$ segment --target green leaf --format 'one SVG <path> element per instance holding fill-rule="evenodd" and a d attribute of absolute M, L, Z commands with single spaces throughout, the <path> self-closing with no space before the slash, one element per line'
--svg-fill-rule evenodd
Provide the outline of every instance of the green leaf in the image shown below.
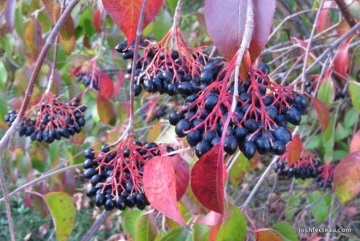
<path fill-rule="evenodd" d="M 319 89 L 317 97 L 320 100 L 325 104 L 328 109 L 330 109 L 333 103 L 335 95 L 335 89 L 332 81 L 331 78 L 328 78 L 324 80 Z"/>
<path fill-rule="evenodd" d="M 149 213 L 151 214 L 142 215 L 137 219 L 136 224 L 136 240 L 139 241 L 153 241 L 156 237 L 158 233 L 157 227 L 156 220 L 153 213 Z"/>
<path fill-rule="evenodd" d="M 280 222 L 273 225 L 273 228 L 281 234 L 286 240 L 293 241 L 298 241 L 298 239 L 297 234 L 295 230 L 289 223 L 285 222 Z"/>
<path fill-rule="evenodd" d="M 0 86 L 4 86 L 7 80 L 8 75 L 7 70 L 3 62 L 0 62 Z"/>
<path fill-rule="evenodd" d="M 131 237 L 135 239 L 136 235 L 136 231 L 137 221 L 142 214 L 143 212 L 139 210 L 131 210 L 126 213 L 124 218 L 123 221 L 123 226 L 125 233 L 128 233 Z"/>
<path fill-rule="evenodd" d="M 335 150 L 333 154 L 333 161 L 338 161 L 342 159 L 347 155 L 349 154 L 349 152 L 345 150 Z"/>
<path fill-rule="evenodd" d="M 183 227 L 178 227 L 169 232 L 168 234 L 161 238 L 161 241 L 185 241 L 190 233 L 188 229 L 186 229 Z"/>
<path fill-rule="evenodd" d="M 332 196 L 331 195 L 321 199 L 321 200 L 318 199 L 323 196 L 323 192 L 315 191 L 317 192 L 314 192 L 309 195 L 309 199 L 310 203 L 312 203 L 318 200 L 320 201 L 316 202 L 316 204 L 312 205 L 311 210 L 311 214 L 313 215 L 317 222 L 321 223 L 321 222 L 325 221 L 325 220 L 329 214 L 331 200 Z"/>
<path fill-rule="evenodd" d="M 194 225 L 193 234 L 193 238 L 195 241 L 200 240 L 209 240 L 210 231 L 210 227 L 206 225 L 199 224 L 195 224 L 197 225 Z"/>
<path fill-rule="evenodd" d="M 339 128 L 341 129 L 336 130 L 334 139 L 335 141 L 339 141 L 351 136 L 353 131 L 354 130 L 343 128 Z"/>
<path fill-rule="evenodd" d="M 289 197 L 289 199 L 288 204 L 285 209 L 285 214 L 288 221 L 291 221 L 293 219 L 294 215 L 298 209 L 298 205 L 300 204 L 300 199 L 294 195 L 293 195 Z"/>
<path fill-rule="evenodd" d="M 311 150 L 319 147 L 319 146 L 321 142 L 321 136 L 319 135 L 314 136 L 305 146 L 306 146 L 306 149 Z"/>
<path fill-rule="evenodd" d="M 247 231 L 247 222 L 245 216 L 240 209 L 234 206 L 232 206 L 229 211 L 229 213 L 233 215 L 227 219 L 221 226 L 218 232 L 216 239 L 216 241 L 236 241 L 245 240 L 246 235 Z"/>
<path fill-rule="evenodd" d="M 243 177 L 246 173 L 247 171 L 251 169 L 250 162 L 243 154 L 242 152 L 239 157 L 236 161 L 234 165 L 232 167 L 229 174 L 229 179 L 232 184 L 236 186 L 237 186 L 242 182 L 240 182 Z"/>
<path fill-rule="evenodd" d="M 61 241 L 66 240 L 70 235 L 73 229 L 75 214 L 75 206 L 73 201 L 71 197 L 67 193 L 59 192 L 51 192 L 44 195 L 44 199 L 51 213 L 53 220 L 55 228 L 57 238 Z"/>
<path fill-rule="evenodd" d="M 155 20 L 153 24 L 153 32 L 156 40 L 159 41 L 164 37 L 167 32 L 168 32 L 172 25 L 172 18 L 167 10 L 163 8 L 164 9 L 161 9 Z"/>
<path fill-rule="evenodd" d="M 344 127 L 348 129 L 352 129 L 356 122 L 358 117 L 358 112 L 354 107 L 350 109 L 349 109 L 345 115 L 344 122 Z"/>
<path fill-rule="evenodd" d="M 360 111 L 360 100 L 359 96 L 360 90 L 360 83 L 355 82 L 351 81 L 349 85 L 350 96 L 356 111 Z"/>

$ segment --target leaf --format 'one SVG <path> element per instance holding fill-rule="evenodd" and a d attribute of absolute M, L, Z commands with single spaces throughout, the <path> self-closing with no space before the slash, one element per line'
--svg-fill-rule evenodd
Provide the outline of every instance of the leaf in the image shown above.
<path fill-rule="evenodd" d="M 176 176 L 173 163 L 171 157 L 167 156 L 156 156 L 147 163 L 144 168 L 144 173 L 143 177 L 144 189 L 146 196 L 152 206 L 164 215 L 169 218 L 177 222 L 187 228 L 187 226 L 183 218 L 177 205 L 176 180 Z"/>
<path fill-rule="evenodd" d="M 101 121 L 106 124 L 110 124 L 109 123 L 112 119 L 114 115 L 114 111 L 112 103 L 101 95 L 98 95 L 97 100 L 97 110 Z"/>
<path fill-rule="evenodd" d="M 70 39 L 59 38 L 59 42 L 62 47 L 63 47 L 64 51 L 67 55 L 70 55 L 72 53 L 76 46 L 76 39 L 74 35 L 69 38 Z"/>
<path fill-rule="evenodd" d="M 148 213 L 150 214 L 142 215 L 137 219 L 136 224 L 136 236 L 135 236 L 137 241 L 153 241 L 156 237 L 158 233 L 158 231 L 156 221 L 154 214 L 155 213 Z"/>
<path fill-rule="evenodd" d="M 327 72 L 324 79 L 321 84 L 317 95 L 317 98 L 325 104 L 328 109 L 330 109 L 334 101 L 335 94 L 335 90 L 334 85 L 331 78 L 331 71 L 327 71 Z"/>
<path fill-rule="evenodd" d="M 281 235 L 279 235 L 276 231 L 266 228 L 268 229 L 260 229 L 256 230 L 255 235 L 255 240 L 258 241 L 283 241 L 283 239 Z"/>
<path fill-rule="evenodd" d="M 104 97 L 105 99 L 109 100 L 113 95 L 114 89 L 114 85 L 109 75 L 106 74 L 102 72 L 101 75 L 100 88 L 100 92 L 99 90 L 100 95 Z"/>
<path fill-rule="evenodd" d="M 330 116 L 329 111 L 324 103 L 320 101 L 320 100 L 316 98 L 312 98 L 312 101 L 315 109 L 319 118 L 319 119 L 321 126 L 322 132 L 325 132 L 329 124 L 330 120 Z"/>
<path fill-rule="evenodd" d="M 190 178 L 190 174 L 189 167 L 185 160 L 178 154 L 175 154 L 177 155 L 171 157 L 171 161 L 172 161 L 174 166 L 176 178 L 176 197 L 178 201 L 180 200 L 185 193 L 189 184 Z"/>
<path fill-rule="evenodd" d="M 56 1 L 54 0 L 42 0 L 42 2 L 44 5 L 47 12 L 52 23 L 53 24 L 55 24 L 56 20 L 55 17 L 55 13 Z"/>
<path fill-rule="evenodd" d="M 209 240 L 209 237 L 210 227 L 204 225 L 196 224 L 198 225 L 194 225 L 193 230 L 193 235 L 194 241 L 199 240 Z"/>
<path fill-rule="evenodd" d="M 123 224 L 124 232 L 130 234 L 131 237 L 135 239 L 137 231 L 136 232 L 137 226 L 137 220 L 139 219 L 143 212 L 139 210 L 129 210 L 125 215 L 125 216 L 122 223 Z"/>
<path fill-rule="evenodd" d="M 211 210 L 223 214 L 224 212 L 224 178 L 223 149 L 220 144 L 216 144 L 211 150 L 201 157 L 198 161 L 194 166 L 191 173 L 191 187 L 193 192 L 195 196 L 199 201 L 202 205 Z"/>
<path fill-rule="evenodd" d="M 57 238 L 61 241 L 67 239 L 70 235 L 73 229 L 74 222 L 75 216 L 75 206 L 73 201 L 71 197 L 67 193 L 59 192 L 51 192 L 44 195 L 44 199 L 47 205 L 50 210 L 54 224 Z"/>
<path fill-rule="evenodd" d="M 115 23 L 124 33 L 128 41 L 128 45 L 132 44 L 136 37 L 136 32 L 140 15 L 142 1 L 134 1 L 129 2 L 128 0 L 102 0 L 105 9 Z M 142 29 L 144 29 L 148 24 L 154 20 L 162 5 L 164 0 L 148 0 L 147 3 L 144 14 Z"/>
<path fill-rule="evenodd" d="M 25 42 L 33 58 L 36 59 L 40 52 L 42 47 L 42 32 L 41 27 L 37 19 L 33 18 L 35 19 L 30 20 L 26 27 L 25 32 Z"/>
<path fill-rule="evenodd" d="M 4 14 L 7 28 L 8 28 L 9 32 L 11 32 L 14 30 L 15 14 L 16 0 L 7 0 L 5 4 L 4 10 Z"/>
<path fill-rule="evenodd" d="M 280 222 L 273 225 L 273 228 L 281 234 L 286 240 L 293 241 L 298 241 L 298 239 L 297 234 L 295 230 L 289 223 L 285 222 Z"/>
<path fill-rule="evenodd" d="M 125 83 L 125 76 L 123 71 L 118 71 L 117 77 L 115 82 L 114 87 L 113 97 L 115 98 L 120 94 L 121 90 Z"/>
<path fill-rule="evenodd" d="M 71 15 L 69 15 L 65 21 L 65 22 L 61 29 L 60 30 L 60 36 L 66 40 L 69 40 L 74 34 L 75 30 L 74 23 L 73 19 Z M 60 6 L 57 6 L 55 9 L 55 19 L 58 20 L 60 16 L 60 12 L 61 10 Z"/>
<path fill-rule="evenodd" d="M 317 25 L 317 29 L 318 33 L 319 33 L 332 26 L 332 24 L 331 19 L 329 15 L 330 9 L 333 6 L 334 2 L 332 1 L 325 1 L 323 5 L 323 7 L 320 11 L 319 19 L 318 20 Z"/>
<path fill-rule="evenodd" d="M 148 135 L 147 136 L 147 142 L 151 142 L 156 141 L 161 132 L 162 124 L 161 122 L 157 122 L 149 131 Z"/>
<path fill-rule="evenodd" d="M 357 110 L 355 111 L 360 111 L 360 99 L 358 95 L 360 92 L 360 84 L 357 82 L 350 81 L 349 86 L 350 96 L 355 109 Z"/>
<path fill-rule="evenodd" d="M 360 192 L 360 150 L 349 154 L 343 159 L 338 163 L 334 171 L 334 188 L 338 198 L 341 203 L 343 204 L 351 200 L 357 196 Z"/>
<path fill-rule="evenodd" d="M 185 227 L 180 227 L 176 228 L 171 231 L 166 235 L 162 238 L 159 240 L 164 241 L 182 241 L 187 240 L 187 238 L 189 234 L 189 230 L 184 228 Z"/>
<path fill-rule="evenodd" d="M 216 239 L 216 241 L 238 241 L 245 240 L 246 235 L 247 231 L 247 222 L 245 216 L 240 209 L 234 206 L 232 206 L 229 211 L 230 211 L 231 217 L 226 220 L 221 226 L 220 230 L 218 232 Z"/>
<path fill-rule="evenodd" d="M 356 132 L 354 136 L 353 136 L 350 144 L 350 148 L 349 153 L 351 153 L 355 152 L 360 151 L 360 130 Z"/>
<path fill-rule="evenodd" d="M 287 153 L 288 165 L 291 166 L 293 165 L 299 160 L 303 145 L 302 146 L 302 142 L 299 136 L 300 135 L 295 135 L 292 140 L 289 144 L 287 150 L 288 150 Z"/>
<path fill-rule="evenodd" d="M 322 198 L 323 193 L 319 192 L 320 191 L 315 191 L 309 195 L 309 201 L 312 203 L 316 202 L 315 204 L 311 206 L 311 214 L 313 215 L 317 222 L 321 222 L 320 223 L 325 221 L 329 214 L 331 198 L 330 200 L 326 198 Z"/>
<path fill-rule="evenodd" d="M 93 24 L 97 32 L 100 33 L 102 32 L 102 27 L 101 12 L 99 8 L 98 10 L 96 10 L 93 16 Z"/>
<path fill-rule="evenodd" d="M 247 2 L 245 1 L 221 0 L 205 0 L 205 18 L 209 34 L 215 45 L 226 59 L 229 61 L 234 57 L 238 50 L 244 37 L 245 24 L 246 20 Z M 254 10 L 253 8 L 254 16 L 254 29 L 249 48 L 251 59 L 253 61 L 258 57 L 265 45 L 269 35 L 275 9 L 275 0 L 269 0 L 265 2 L 261 0 L 253 0 Z"/>
<path fill-rule="evenodd" d="M 345 81 L 346 81 L 347 73 L 349 66 L 349 50 L 350 38 L 347 39 L 341 43 L 339 47 L 335 53 L 334 60 L 334 73 L 340 80 Z"/>
<path fill-rule="evenodd" d="M 203 224 L 209 226 L 214 226 L 220 222 L 223 215 L 220 214 L 216 212 L 212 211 L 210 211 L 205 217 L 195 223 L 198 224 Z"/>

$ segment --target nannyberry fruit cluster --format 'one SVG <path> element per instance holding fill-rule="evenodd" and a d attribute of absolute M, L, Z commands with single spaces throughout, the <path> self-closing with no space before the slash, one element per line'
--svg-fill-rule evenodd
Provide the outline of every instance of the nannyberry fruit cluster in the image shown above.
<path fill-rule="evenodd" d="M 193 49 L 186 46 L 181 38 L 174 47 L 170 51 L 168 48 L 171 30 L 169 33 L 159 43 L 153 43 L 147 40 L 145 40 L 141 45 L 143 54 L 138 56 L 135 73 L 135 84 L 134 88 L 136 96 L 140 94 L 142 89 L 150 93 L 165 93 L 171 96 L 173 96 L 179 93 L 179 85 L 182 83 L 199 82 L 201 70 L 208 59 L 207 54 L 202 52 L 200 47 Z M 125 42 L 117 45 L 115 49 L 122 54 L 124 59 L 129 59 L 133 57 L 134 51 L 133 53 L 134 46 L 127 47 L 127 43 Z M 127 69 L 127 73 L 131 73 L 133 67 L 131 63 Z"/>
<path fill-rule="evenodd" d="M 274 165 L 274 170 L 279 176 L 288 179 L 295 177 L 294 178 L 298 179 L 300 178 L 304 180 L 310 178 L 317 178 L 320 172 L 319 169 L 319 164 L 317 160 L 311 156 L 307 156 L 309 157 L 300 158 L 296 163 L 291 166 L 288 165 L 288 161 L 285 159 L 279 159 Z"/>
<path fill-rule="evenodd" d="M 84 84 L 87 87 L 91 85 L 92 85 L 92 88 L 96 90 L 100 90 L 100 86 L 98 76 L 95 76 L 91 73 L 90 73 L 79 71 L 80 72 L 76 72 L 76 75 L 77 81 L 81 81 L 83 85 Z"/>
<path fill-rule="evenodd" d="M 32 119 L 28 116 L 32 111 L 31 109 L 25 116 L 19 129 L 19 136 L 29 136 L 33 142 L 36 140 L 40 142 L 43 141 L 47 143 L 51 143 L 55 140 L 60 140 L 62 137 L 67 138 L 81 131 L 81 127 L 85 125 L 84 111 L 86 110 L 86 106 L 80 104 L 80 98 L 75 98 L 68 102 L 63 102 L 59 100 L 59 96 L 54 96 L 50 93 L 35 107 L 38 110 L 36 118 Z M 11 110 L 4 118 L 10 127 L 17 116 L 16 110 Z"/>
<path fill-rule="evenodd" d="M 90 148 L 84 151 L 83 156 L 87 158 L 83 164 L 85 170 L 84 175 L 85 179 L 90 179 L 91 186 L 87 189 L 86 194 L 89 198 L 95 196 L 95 205 L 99 207 L 104 206 L 107 211 L 116 208 L 123 211 L 126 207 L 132 208 L 135 206 L 142 211 L 149 203 L 143 190 L 142 177 L 145 163 L 155 156 L 159 156 L 164 152 L 173 152 L 174 148 L 159 146 L 153 142 L 143 143 L 139 141 L 132 142 L 129 138 L 119 144 L 113 151 L 109 146 L 104 145 L 99 152 Z"/>
<path fill-rule="evenodd" d="M 317 184 L 318 187 L 321 188 L 325 189 L 327 188 L 331 188 L 332 186 L 334 171 L 336 165 L 333 163 L 328 162 L 323 165 L 319 167 L 319 174 L 317 178 L 315 180 Z"/>
<path fill-rule="evenodd" d="M 178 91 L 185 99 L 186 104 L 179 110 L 171 113 L 169 117 L 170 124 L 175 125 L 175 132 L 180 137 L 187 137 L 188 144 L 195 147 L 196 156 L 200 157 L 206 153 L 217 143 L 222 142 L 224 150 L 227 154 L 231 155 L 235 153 L 238 146 L 248 159 L 252 158 L 256 152 L 262 155 L 270 152 L 276 155 L 282 155 L 286 150 L 286 144 L 293 138 L 287 128 L 287 124 L 300 125 L 301 115 L 305 114 L 308 103 L 305 96 L 293 91 L 292 86 L 283 86 L 272 82 L 268 76 L 269 70 L 268 65 L 261 65 L 256 69 L 250 69 L 249 75 L 246 81 L 239 79 L 237 104 L 234 111 L 231 110 L 234 90 L 234 83 L 230 81 L 230 75 L 234 66 L 230 63 L 227 67 L 221 58 L 209 59 L 201 73 L 199 82 L 192 81 L 179 84 Z M 230 119 L 229 124 L 225 127 L 228 116 Z M 221 139 L 223 132 L 225 137 L 223 141 Z"/>

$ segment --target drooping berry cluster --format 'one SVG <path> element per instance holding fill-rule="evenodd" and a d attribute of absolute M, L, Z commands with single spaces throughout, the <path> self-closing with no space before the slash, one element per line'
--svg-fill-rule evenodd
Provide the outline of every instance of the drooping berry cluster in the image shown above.
<path fill-rule="evenodd" d="M 317 178 L 315 180 L 317 184 L 318 187 L 321 188 L 325 189 L 327 188 L 331 188 L 332 186 L 334 171 L 336 165 L 333 163 L 328 162 L 323 165 L 319 167 L 319 174 Z"/>
<path fill-rule="evenodd" d="M 155 156 L 159 156 L 163 151 L 170 152 L 174 150 L 170 147 L 159 146 L 153 142 L 149 142 L 144 144 L 138 141 L 132 142 L 129 138 L 119 144 L 113 151 L 109 146 L 105 145 L 101 148 L 101 151 L 97 151 L 90 148 L 83 153 L 84 157 L 87 158 L 83 164 L 85 170 L 84 175 L 85 179 L 90 179 L 91 186 L 87 189 L 86 194 L 89 198 L 95 196 L 95 205 L 99 207 L 104 205 L 106 210 L 111 210 L 115 208 L 123 210 L 127 207 L 132 208 L 135 206 L 142 211 L 149 203 L 144 193 L 142 179 L 145 163 Z"/>
<path fill-rule="evenodd" d="M 292 86 L 283 86 L 272 82 L 268 76 L 269 70 L 268 65 L 261 65 L 257 68 L 251 68 L 246 82 L 239 79 L 237 103 L 234 110 L 231 109 L 233 100 L 234 82 L 231 82 L 230 76 L 234 68 L 233 62 L 226 67 L 221 59 L 209 59 L 201 74 L 200 83 L 189 82 L 180 84 L 178 90 L 185 98 L 186 105 L 176 112 L 172 112 L 169 117 L 170 124 L 175 125 L 176 134 L 180 137 L 186 137 L 190 146 L 195 146 L 196 155 L 200 157 L 206 153 L 217 143 L 222 142 L 225 153 L 234 154 L 238 146 L 247 158 L 252 158 L 256 152 L 262 155 L 268 152 L 281 156 L 286 150 L 286 144 L 292 139 L 291 134 L 286 127 L 288 122 L 294 125 L 300 125 L 301 115 L 306 112 L 307 102 L 305 96 L 293 91 Z M 223 133 L 225 138 L 221 141 Z"/>
<path fill-rule="evenodd" d="M 80 98 L 75 98 L 67 102 L 60 101 L 60 96 L 54 96 L 50 93 L 44 97 L 40 103 L 31 110 L 27 112 L 19 129 L 19 136 L 30 136 L 32 142 L 36 140 L 40 142 L 43 141 L 47 143 L 51 143 L 55 140 L 60 140 L 62 137 L 67 138 L 81 131 L 81 127 L 85 125 L 84 111 L 86 110 L 86 106 L 80 104 Z M 4 118 L 6 122 L 7 120 L 9 127 L 16 118 L 17 114 L 15 110 L 11 110 Z M 33 120 L 29 116 L 37 109 L 37 114 Z"/>
<path fill-rule="evenodd" d="M 193 49 L 187 46 L 183 40 L 178 29 L 177 31 L 177 37 L 175 45 L 169 51 L 168 46 L 171 39 L 171 31 L 159 42 L 155 43 L 145 40 L 145 43 L 140 46 L 143 50 L 143 54 L 138 56 L 135 74 L 135 95 L 139 95 L 143 88 L 150 93 L 165 93 L 171 96 L 177 95 L 178 85 L 183 82 L 199 82 L 201 69 L 208 59 L 207 54 L 202 52 L 201 48 L 195 48 Z M 127 43 L 122 43 L 116 46 L 117 51 L 123 54 L 124 59 L 132 58 L 133 54 L 133 46 L 127 47 Z M 127 69 L 127 73 L 131 73 L 133 66 L 130 64 Z"/>
<path fill-rule="evenodd" d="M 308 156 L 306 157 L 300 158 L 296 163 L 290 166 L 289 167 L 288 162 L 286 159 L 282 159 L 280 158 L 274 165 L 274 171 L 281 177 L 287 179 L 294 178 L 298 179 L 300 178 L 304 180 L 310 178 L 317 178 L 320 172 L 319 169 L 319 164 L 317 160 L 317 159 L 312 156 Z"/>
<path fill-rule="evenodd" d="M 81 81 L 83 85 L 84 84 L 87 87 L 91 85 L 93 89 L 98 90 L 100 90 L 100 86 L 98 76 L 93 76 L 92 73 L 89 73 L 80 71 L 76 73 L 76 75 L 77 81 Z"/>

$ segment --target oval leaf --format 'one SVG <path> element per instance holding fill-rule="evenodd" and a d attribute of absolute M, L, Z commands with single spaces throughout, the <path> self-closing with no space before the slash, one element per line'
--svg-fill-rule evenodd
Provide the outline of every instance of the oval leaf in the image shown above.
<path fill-rule="evenodd" d="M 104 97 L 100 95 L 98 95 L 97 100 L 97 110 L 101 121 L 106 124 L 110 124 L 109 123 L 112 119 L 114 115 L 114 111 L 112 103 Z"/>
<path fill-rule="evenodd" d="M 282 236 L 278 234 L 278 233 L 271 229 L 260 229 L 255 232 L 255 240 L 258 241 L 283 241 L 283 240 Z"/>
<path fill-rule="evenodd" d="M 215 45 L 227 60 L 230 61 L 235 55 L 240 47 L 243 37 L 245 28 L 247 5 L 247 1 L 219 0 L 205 0 L 205 18 L 208 32 Z M 275 0 L 261 1 L 263 0 L 253 0 L 254 8 L 254 27 L 253 34 L 249 49 L 252 62 L 258 57 L 265 45 L 270 32 L 270 28 L 272 24 L 274 11 L 275 11 Z"/>
<path fill-rule="evenodd" d="M 102 28 L 101 13 L 100 9 L 96 10 L 93 16 L 93 24 L 97 32 L 100 33 L 102 32 Z"/>
<path fill-rule="evenodd" d="M 319 89 L 317 96 L 317 98 L 325 104 L 328 109 L 330 109 L 334 101 L 335 94 L 335 90 L 334 85 L 331 78 L 331 72 L 329 71 L 328 70 L 324 80 L 322 82 Z"/>
<path fill-rule="evenodd" d="M 183 218 L 177 205 L 176 182 L 176 177 L 173 163 L 171 157 L 165 156 L 156 156 L 147 163 L 144 168 L 144 177 L 143 175 L 144 190 L 147 198 L 152 206 L 159 211 L 164 215 L 169 218 L 186 227 L 187 226 Z"/>
<path fill-rule="evenodd" d="M 134 1 L 130 2 L 127 0 L 102 0 L 105 9 L 110 16 L 118 27 L 123 31 L 125 35 L 128 40 L 128 45 L 132 44 L 136 37 L 136 32 L 138 24 L 142 2 L 143 1 Z M 164 0 L 148 0 L 146 6 L 142 27 L 143 30 L 150 22 L 154 20 L 162 5 Z"/>
<path fill-rule="evenodd" d="M 59 38 L 59 42 L 62 47 L 67 55 L 70 55 L 75 48 L 76 44 L 76 39 L 74 35 L 69 38 L 70 39 Z"/>
<path fill-rule="evenodd" d="M 355 109 L 357 110 L 355 111 L 360 111 L 360 97 L 359 99 L 358 95 L 360 92 L 360 84 L 357 82 L 355 82 L 351 81 L 349 85 L 350 96 Z"/>
<path fill-rule="evenodd" d="M 105 74 L 106 73 L 101 73 L 100 90 L 99 92 L 101 96 L 108 100 L 113 96 L 114 89 L 114 85 L 109 75 Z"/>
<path fill-rule="evenodd" d="M 286 240 L 293 241 L 298 241 L 298 237 L 296 232 L 295 230 L 289 223 L 285 222 L 280 222 L 273 225 L 273 228 L 281 234 Z"/>
<path fill-rule="evenodd" d="M 211 210 L 223 214 L 224 212 L 224 177 L 223 150 L 222 146 L 219 144 L 215 145 L 211 150 L 201 157 L 197 163 L 194 166 L 191 173 L 191 187 L 193 192 L 195 196 L 199 201 L 202 205 Z"/>
<path fill-rule="evenodd" d="M 140 210 L 133 209 L 135 210 L 131 210 L 127 211 L 125 215 L 123 215 L 122 223 L 124 230 L 124 232 L 128 234 L 134 239 L 135 239 L 137 230 L 137 221 L 141 216 L 143 212 Z"/>
<path fill-rule="evenodd" d="M 221 226 L 220 229 L 217 234 L 216 241 L 238 241 L 245 240 L 246 235 L 247 231 L 247 221 L 245 217 L 245 216 L 240 209 L 234 206 L 233 205 L 230 209 L 231 217 L 226 220 Z"/>
<path fill-rule="evenodd" d="M 288 165 L 291 166 L 297 162 L 299 160 L 302 149 L 302 142 L 299 136 L 300 135 L 296 135 L 289 144 L 287 150 L 288 150 L 287 153 Z"/>
<path fill-rule="evenodd" d="M 39 54 L 41 50 L 42 44 L 42 32 L 41 27 L 37 19 L 34 19 L 30 20 L 26 27 L 25 32 L 25 41 L 31 54 L 34 59 L 36 59 Z"/>
<path fill-rule="evenodd" d="M 320 101 L 320 100 L 316 98 L 312 98 L 312 102 L 319 118 L 319 119 L 321 126 L 322 132 L 325 132 L 329 124 L 330 120 L 330 116 L 329 111 L 324 103 Z"/>
<path fill-rule="evenodd" d="M 187 189 L 190 179 L 190 174 L 189 167 L 185 160 L 178 154 L 174 155 L 176 156 L 171 157 L 175 170 L 176 180 L 176 194 L 177 200 L 180 200 L 185 193 Z"/>
<path fill-rule="evenodd" d="M 342 204 L 355 198 L 360 192 L 360 151 L 359 151 L 348 154 L 344 159 L 343 158 L 340 162 L 336 167 L 334 171 L 334 188 L 336 192 L 337 196 L 339 200 Z"/>
<path fill-rule="evenodd" d="M 136 226 L 136 240 L 139 241 L 154 241 L 157 236 L 158 232 L 157 225 L 155 217 L 153 213 L 148 213 L 150 214 L 142 215 L 137 219 Z"/>
<path fill-rule="evenodd" d="M 63 39 L 68 40 L 73 36 L 75 31 L 74 22 L 72 16 L 70 15 L 66 20 L 60 31 L 60 34 Z M 55 19 L 58 20 L 60 16 L 60 12 L 61 10 L 60 6 L 57 6 L 55 10 Z"/>
<path fill-rule="evenodd" d="M 337 50 L 334 57 L 334 74 L 341 80 L 346 81 L 347 72 L 349 67 L 349 50 L 350 38 L 346 39 L 348 40 L 343 41 Z"/>
<path fill-rule="evenodd" d="M 75 217 L 75 206 L 73 201 L 71 197 L 67 193 L 59 192 L 51 192 L 44 195 L 44 199 L 51 213 L 55 228 L 57 237 L 59 241 L 65 240 L 69 237 L 72 231 Z"/>
<path fill-rule="evenodd" d="M 44 5 L 47 12 L 52 23 L 55 24 L 55 13 L 56 1 L 54 0 L 42 0 L 42 2 Z"/>
<path fill-rule="evenodd" d="M 352 138 L 350 145 L 349 153 L 360 151 L 360 129 Z"/>

